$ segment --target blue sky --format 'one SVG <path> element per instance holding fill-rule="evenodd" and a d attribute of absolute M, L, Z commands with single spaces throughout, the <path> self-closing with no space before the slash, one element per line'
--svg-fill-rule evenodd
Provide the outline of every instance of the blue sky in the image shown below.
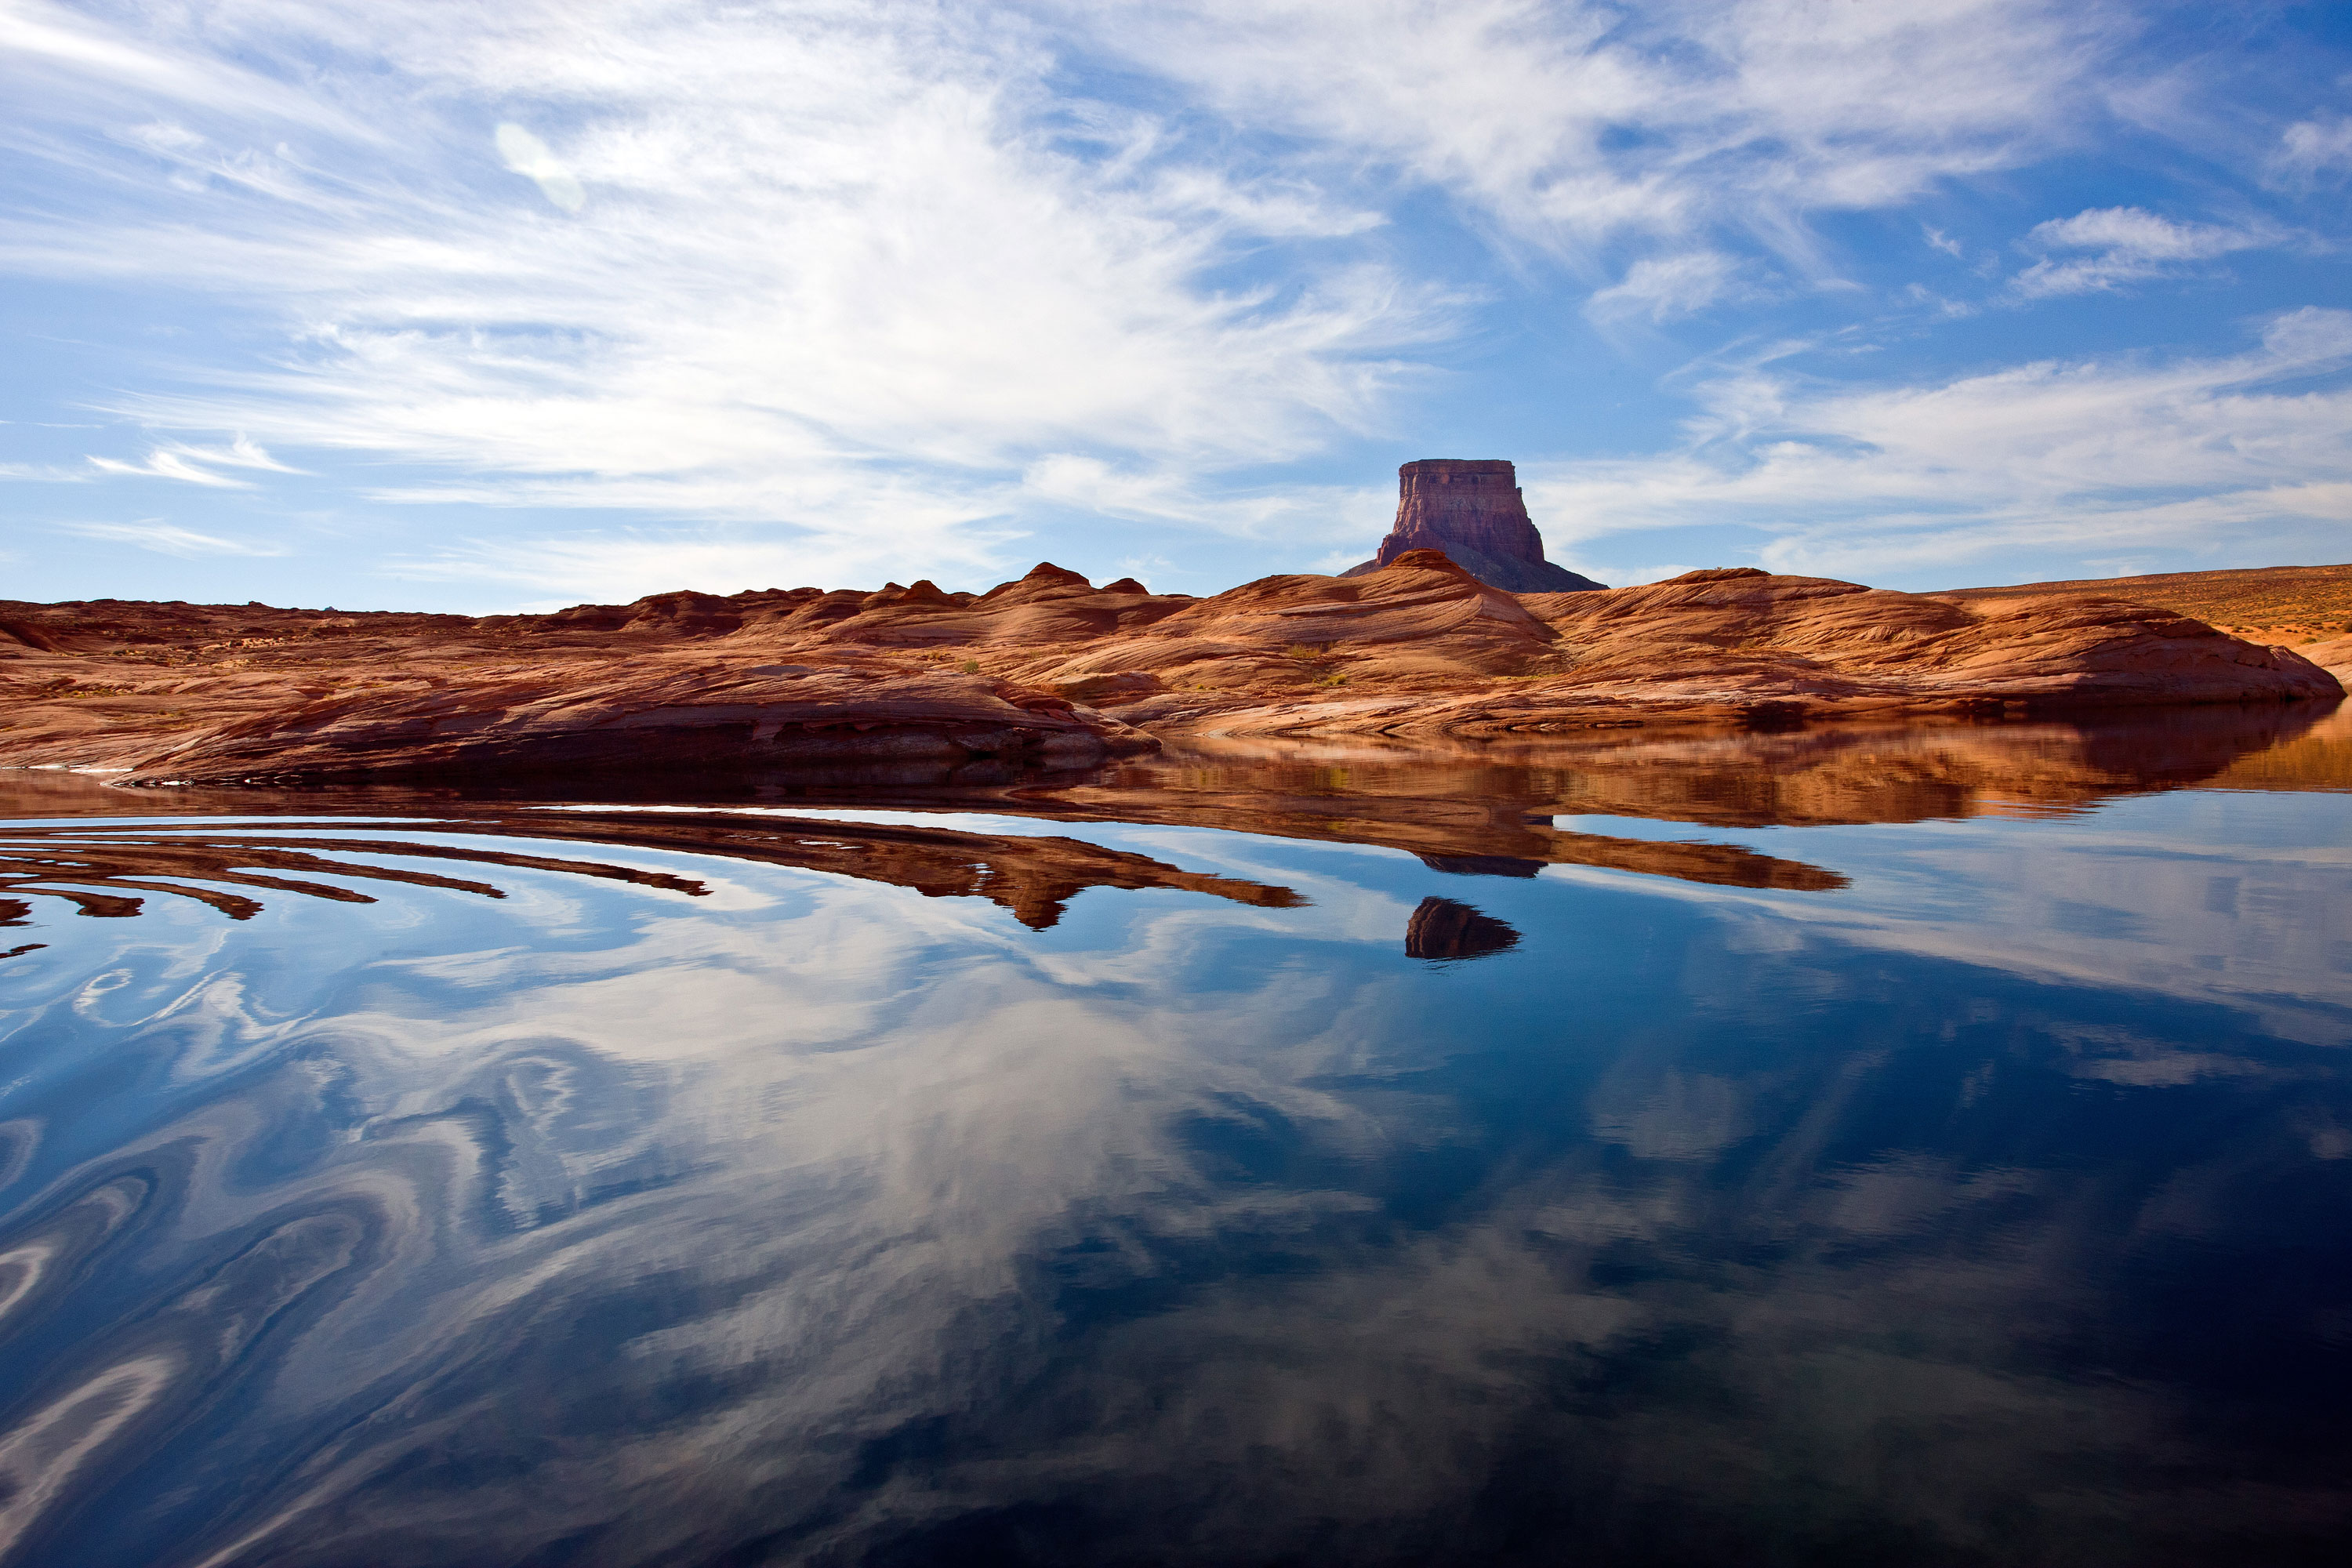
<path fill-rule="evenodd" d="M 1 0 L 0 597 L 152 597 L 496 612 L 691 587 L 988 585 L 1041 559 L 1190 593 L 1362 560 L 1388 524 L 1398 462 L 1432 456 L 1513 458 L 1553 557 L 1612 584 L 1738 563 L 1918 589 L 2054 577 L 2352 559 L 2352 6 L 1951 0 L 1596 5 L 1516 0 L 960 4 L 501 0 L 497 4 Z"/>

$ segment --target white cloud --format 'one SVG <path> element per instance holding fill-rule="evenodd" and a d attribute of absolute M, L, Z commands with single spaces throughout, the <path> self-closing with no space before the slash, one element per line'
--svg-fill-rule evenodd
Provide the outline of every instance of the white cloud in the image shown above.
<path fill-rule="evenodd" d="M 2306 188 L 2315 185 L 2340 184 L 2352 174 L 2352 118 L 2339 116 L 2333 119 L 2299 121 L 2284 130 L 2268 169 L 2274 183 Z"/>
<path fill-rule="evenodd" d="M 2050 6 L 2034 0 L 1927 0 L 1907 5 L 1794 5 L 1780 0 L 1618 7 L 1580 0 L 1133 0 L 1062 8 L 1105 51 L 1193 88 L 1244 127 L 1309 137 L 1345 160 L 1374 157 L 1472 205 L 1517 240 L 1551 249 L 1597 275 L 1607 271 L 1612 246 L 1628 240 L 1736 232 L 1813 271 L 1808 214 L 1899 205 L 1948 180 L 2033 162 L 2073 138 L 2097 103 L 2093 67 L 2127 25 L 2107 5 Z"/>
<path fill-rule="evenodd" d="M 401 571 L 542 584 L 606 599 L 669 585 L 693 562 L 710 586 L 1003 570 L 1024 531 L 1076 512 L 1234 537 L 1370 542 L 1385 523 L 1386 487 L 1265 486 L 1260 475 L 1352 437 L 1397 437 L 1398 392 L 1445 384 L 1418 359 L 1492 300 L 1410 269 L 1546 290 L 1565 271 L 1603 328 L 1820 292 L 1836 282 L 1815 226 L 1826 213 L 1889 208 L 2106 137 L 2133 15 L 2106 0 L 1922 0 L 1900 7 L 1759 0 L 1178 0 L 943 7 L 915 0 L 786 0 L 753 8 L 606 0 L 412 11 L 309 0 L 115 6 L 103 23 L 54 0 L 0 0 L 12 180 L 36 195 L 0 216 L 0 272 L 121 285 L 270 344 L 171 380 L 152 366 L 110 410 L 172 432 L 244 431 L 279 452 L 335 452 L 373 467 L 373 500 L 602 511 L 616 522 L 559 549 L 542 542 L 423 545 Z M 1868 508 L 1884 551 L 1969 549 L 1956 518 L 2096 521 L 2135 507 L 2330 508 L 2337 448 L 2316 428 L 2252 461 L 2313 394 L 2220 389 L 2243 361 L 2032 365 L 1954 382 L 1838 391 L 1763 370 L 1717 381 L 1689 444 L 1654 458 L 1550 469 L 1592 511 L 1560 541 L 1728 510 L 1810 551 L 1860 538 Z M 2084 293 L 2187 272 L 2281 235 L 2109 206 L 2039 226 L 2006 299 Z M 2221 476 L 2157 500 L 2124 479 L 2060 482 L 2065 421 L 2105 397 L 2120 448 L 2169 420 Z M 77 470 L 233 489 L 269 469 L 190 440 Z M 2341 127 L 2315 118 L 2280 142 L 2283 172 L 2315 180 L 2333 170 Z M 2005 395 L 2058 421 L 1991 455 Z M 1433 195 L 1503 255 L 1461 266 Z M 2216 456 L 2233 433 L 2203 421 L 2235 396 L 2251 420 L 2237 470 Z M 1920 290 L 1913 317 L 1975 308 Z M 2150 444 L 2156 474 L 2187 460 Z"/>
<path fill-rule="evenodd" d="M 786 588 L 857 584 L 877 588 L 887 579 L 907 580 L 908 553 L 901 544 L 879 540 L 866 547 L 833 535 L 794 542 L 717 528 L 668 532 L 580 533 L 462 545 L 435 555 L 392 562 L 385 569 L 389 575 L 420 581 L 496 583 L 527 592 L 526 610 L 550 610 L 578 603 L 626 603 L 646 593 L 688 585 L 731 591 L 735 586 Z M 998 542 L 992 538 L 955 535 L 925 541 L 934 548 L 918 556 L 950 588 L 993 585 L 975 580 L 990 572 L 975 546 Z"/>
<path fill-rule="evenodd" d="M 1595 292 L 1588 302 L 1587 313 L 1601 321 L 1646 316 L 1653 323 L 1689 315 L 1741 291 L 1737 281 L 1738 262 L 1719 252 L 1708 250 L 1644 259 L 1634 264 L 1620 283 Z"/>
<path fill-rule="evenodd" d="M 698 521 L 787 523 L 820 553 L 845 560 L 879 541 L 934 552 L 961 532 L 984 552 L 1031 464 L 1071 452 L 1146 478 L 1293 458 L 1378 421 L 1404 350 L 1451 331 L 1457 302 L 1354 250 L 1266 258 L 1273 239 L 1345 239 L 1383 220 L 1307 183 L 1182 155 L 1150 116 L 1085 109 L 1046 90 L 1053 61 L 1013 13 L 963 18 L 916 4 L 801 4 L 740 11 L 538 3 L 414 16 L 287 0 L 193 23 L 167 9 L 137 14 L 137 37 L 37 94 L 51 121 L 105 122 L 118 89 L 168 77 L 177 108 L 73 153 L 79 212 L 65 221 L 24 215 L 0 226 L 0 268 L 183 290 L 284 319 L 290 344 L 272 366 L 122 398 L 119 409 L 170 429 L 245 429 L 279 447 L 340 448 L 410 467 L 378 497 L 619 510 Z M 289 140 L 276 109 L 240 114 L 236 83 L 272 71 L 321 100 L 313 121 L 400 125 L 390 145 L 324 131 Z M 240 482 L 190 447 L 99 468 L 225 487 Z M 560 214 L 518 197 L 508 169 L 529 176 Z M 1192 508 L 1209 527 L 1245 508 Z"/>
<path fill-rule="evenodd" d="M 220 467 L 292 474 L 301 472 L 278 461 L 245 434 L 238 434 L 227 447 L 207 447 L 171 442 L 152 449 L 145 461 L 135 463 L 97 456 L 88 458 L 91 466 L 105 474 L 130 477 L 162 478 L 214 488 L 251 489 L 249 482 L 213 471 Z"/>
<path fill-rule="evenodd" d="M 1395 505 L 1393 491 L 1362 487 L 1286 486 L 1273 491 L 1207 494 L 1182 475 L 1124 472 L 1095 458 L 1055 453 L 1031 465 L 1023 476 L 1024 489 L 1029 495 L 1101 514 L 1181 523 L 1219 533 L 1249 538 L 1279 538 L 1301 543 L 1375 537 L 1387 527 L 1386 512 Z"/>
<path fill-rule="evenodd" d="M 2282 237 L 2269 229 L 2175 221 L 2134 206 L 2086 210 L 2072 217 L 2036 225 L 2022 243 L 2026 249 L 2043 252 L 2092 252 L 2086 256 L 2062 257 L 2047 255 L 2015 276 L 2011 286 L 2021 296 L 2035 298 L 2109 290 L 2124 283 L 2177 275 L 2188 266 L 2238 251 L 2279 244 Z"/>
<path fill-rule="evenodd" d="M 507 121 L 497 126 L 493 140 L 508 169 L 532 179 L 551 205 L 567 213 L 577 213 L 585 203 L 585 195 L 578 179 L 540 138 L 527 129 Z"/>
<path fill-rule="evenodd" d="M 1620 531 L 1729 524 L 1759 530 L 1768 539 L 1757 559 L 1769 568 L 1863 578 L 2053 551 L 2194 549 L 2287 525 L 2352 536 L 2352 388 L 2311 389 L 2295 382 L 2352 364 L 2352 312 L 2307 307 L 2273 319 L 2258 349 L 2235 356 L 2168 362 L 2044 362 L 1937 384 L 1846 389 L 1754 371 L 1701 389 L 1706 409 L 1681 449 L 1652 458 L 1563 465 L 1532 472 L 1525 488 L 1546 535 L 1569 547 Z"/>
<path fill-rule="evenodd" d="M 81 523 L 59 525 L 59 531 L 91 539 L 130 544 L 147 551 L 181 557 L 206 555 L 274 556 L 286 552 L 278 546 L 236 541 L 189 530 L 154 520 L 123 523 Z"/>

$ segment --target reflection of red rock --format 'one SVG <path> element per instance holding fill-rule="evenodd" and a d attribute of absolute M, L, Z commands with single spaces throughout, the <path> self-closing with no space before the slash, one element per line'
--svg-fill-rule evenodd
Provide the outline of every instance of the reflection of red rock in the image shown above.
<path fill-rule="evenodd" d="M 1404 942 L 1407 955 L 1433 962 L 1479 958 L 1517 946 L 1520 934 L 1507 923 L 1485 915 L 1469 906 L 1433 896 L 1425 898 L 1411 915 Z"/>
<path fill-rule="evenodd" d="M 1263 908 L 1295 909 L 1307 901 L 1287 888 L 1189 871 L 1147 857 L 1060 837 L 1003 837 L 928 826 L 707 813 L 482 813 L 450 818 L 443 802 L 436 821 L 371 823 L 366 837 L 326 832 L 315 822 L 288 833 L 245 827 L 225 837 L 203 830 L 98 821 L 0 830 L 0 875 L 21 892 L 70 902 L 84 915 L 121 918 L 141 914 L 146 895 L 177 895 L 205 903 L 235 920 L 250 919 L 264 908 L 260 899 L 219 885 L 363 904 L 375 901 L 366 891 L 307 879 L 323 874 L 361 882 L 390 882 L 503 898 L 495 884 L 400 865 L 402 859 L 462 868 L 496 867 L 571 874 L 707 897 L 708 886 L 693 878 L 596 861 L 497 850 L 488 845 L 500 837 L 671 850 L 815 869 L 914 889 L 927 897 L 984 897 L 1034 930 L 1054 927 L 1075 894 L 1093 887 L 1182 889 Z M 30 906 L 0 899 L 0 925 L 23 925 Z M 455 846 L 402 836 L 465 834 Z"/>
<path fill-rule="evenodd" d="M 100 767 L 182 780 L 553 776 L 852 763 L 916 767 L 1079 765 L 1157 746 L 1157 732 L 1496 739 L 1668 722 L 1780 727 L 1818 719 L 2337 698 L 2336 679 L 2291 651 L 2242 642 L 2173 613 L 2086 596 L 1973 603 L 1732 568 L 1617 591 L 1516 595 L 1482 584 L 1444 553 L 1412 549 L 1363 576 L 1275 575 L 1205 599 L 1151 594 L 1127 579 L 1103 589 L 1050 563 L 979 595 L 923 582 L 866 593 L 804 588 L 715 595 L 678 593 L 543 616 L 358 615 L 176 604 L 0 605 L 16 633 L 0 645 L 0 764 Z"/>
<path fill-rule="evenodd" d="M 1424 459 L 1400 467 L 1400 503 L 1392 531 L 1384 538 L 1374 559 L 1349 570 L 1344 575 L 1359 576 L 1384 568 L 1408 551 L 1438 550 L 1483 584 L 1521 594 L 1593 590 L 1603 586 L 1546 560 L 1542 537 L 1528 513 L 1512 463 L 1501 460 Z"/>

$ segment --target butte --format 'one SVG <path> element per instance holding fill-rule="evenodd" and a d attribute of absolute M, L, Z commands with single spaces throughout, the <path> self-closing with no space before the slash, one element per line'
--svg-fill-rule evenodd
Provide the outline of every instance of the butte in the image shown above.
<path fill-rule="evenodd" d="M 1400 501 L 1394 523 L 1374 558 L 1347 570 L 1342 576 L 1360 576 L 1381 570 L 1407 551 L 1438 550 L 1478 582 L 1513 593 L 1548 593 L 1601 590 L 1604 585 L 1546 560 L 1542 536 L 1530 519 L 1511 461 L 1432 458 L 1405 463 L 1400 467 Z"/>

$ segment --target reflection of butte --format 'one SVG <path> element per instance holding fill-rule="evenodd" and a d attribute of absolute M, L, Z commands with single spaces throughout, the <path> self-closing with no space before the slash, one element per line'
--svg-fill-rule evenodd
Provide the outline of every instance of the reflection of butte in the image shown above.
<path fill-rule="evenodd" d="M 1381 766 L 1339 770 L 1299 763 L 1261 742 L 1238 742 L 1212 751 L 1187 748 L 1142 768 L 1120 768 L 1116 784 L 1014 791 L 987 809 L 1051 817 L 1208 826 L 1286 837 L 1385 847 L 1412 852 L 1433 869 L 1451 874 L 1533 877 L 1546 865 L 1577 865 L 1721 886 L 1827 892 L 1849 886 L 1847 878 L 1827 868 L 1727 844 L 1656 841 L 1562 830 L 1550 826 L 1550 813 L 1576 807 L 1548 805 L 1522 769 L 1456 762 L 1423 756 L 1384 777 Z"/>
<path fill-rule="evenodd" d="M 1306 901 L 1286 888 L 1183 870 L 1146 857 L 1062 837 L 1007 837 L 922 827 L 704 813 L 559 813 L 414 823 L 369 821 L 363 834 L 320 836 L 269 830 L 173 829 L 95 821 L 68 827 L 11 827 L 0 831 L 0 894 L 52 897 L 72 902 L 87 916 L 122 917 L 139 913 L 144 893 L 193 898 L 241 921 L 260 911 L 259 900 L 211 883 L 355 902 L 374 901 L 364 893 L 311 879 L 327 874 L 502 898 L 489 883 L 344 859 L 349 855 L 382 855 L 572 874 L 703 896 L 709 889 L 692 879 L 604 863 L 412 840 L 398 836 L 414 833 L 552 839 L 709 855 L 829 872 L 913 889 L 929 897 L 979 896 L 998 903 L 1034 930 L 1054 926 L 1070 897 L 1089 887 L 1181 889 L 1266 908 L 1297 908 Z M 0 897 L 0 925 L 22 925 L 30 907 L 23 897 Z M 312 822 L 308 834 L 324 834 L 332 825 Z"/>

